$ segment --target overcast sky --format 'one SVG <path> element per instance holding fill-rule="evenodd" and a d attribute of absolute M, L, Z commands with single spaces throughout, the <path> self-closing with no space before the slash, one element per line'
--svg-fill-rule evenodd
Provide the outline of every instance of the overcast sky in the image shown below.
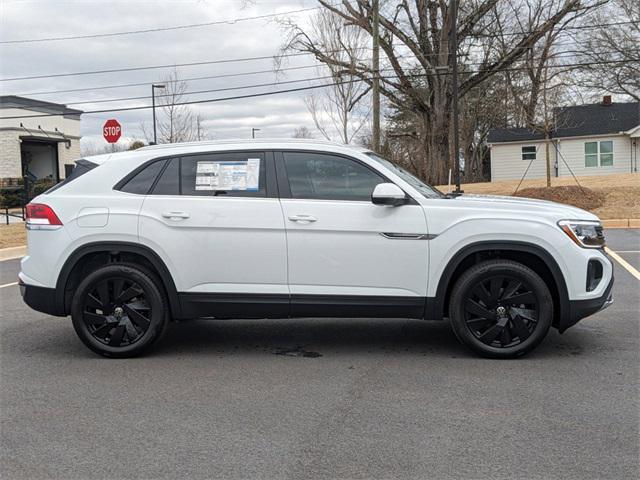
<path fill-rule="evenodd" d="M 0 77 L 4 78 L 156 65 L 276 55 L 286 35 L 274 20 L 252 20 L 228 24 L 178 30 L 101 38 L 0 45 Z M 235 19 L 316 7 L 316 0 L 163 0 L 153 1 L 131 0 L 0 0 L 1 10 L 0 41 L 117 32 Z M 251 137 L 251 127 L 262 129 L 256 135 L 267 137 L 290 137 L 296 127 L 303 126 L 313 129 L 313 123 L 303 101 L 303 92 L 257 98 L 196 105 L 193 110 L 201 114 L 208 134 L 215 139 Z M 86 111 L 124 106 L 149 105 L 150 99 L 115 103 L 91 103 L 91 100 L 149 95 L 149 86 L 35 95 L 34 92 L 142 82 L 159 82 L 168 70 L 148 70 L 144 71 L 0 82 L 0 93 L 20 95 L 59 103 L 90 102 L 69 106 Z M 140 122 L 151 122 L 151 110 L 82 115 L 82 141 L 89 143 L 102 142 L 101 127 L 107 118 L 116 118 L 122 123 L 125 137 L 141 137 Z M 203 90 L 298 79 L 319 76 L 314 67 L 277 76 L 272 72 L 247 76 L 189 81 L 189 90 Z M 273 59 L 233 63 L 179 67 L 179 74 L 184 78 L 248 72 L 273 69 Z M 189 101 L 302 86 L 310 83 L 301 83 L 293 85 L 190 95 Z M 312 65 L 310 57 L 295 57 L 288 60 L 287 67 Z M 308 22 L 314 11 L 291 15 L 300 22 Z"/>

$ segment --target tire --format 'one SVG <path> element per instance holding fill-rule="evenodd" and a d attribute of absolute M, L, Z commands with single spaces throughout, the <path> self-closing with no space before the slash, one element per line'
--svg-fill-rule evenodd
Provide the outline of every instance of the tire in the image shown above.
<path fill-rule="evenodd" d="M 470 267 L 457 281 L 450 296 L 449 315 L 454 333 L 463 344 L 482 356 L 490 358 L 514 358 L 524 355 L 535 348 L 545 337 L 552 323 L 553 315 L 553 300 L 548 287 L 539 275 L 527 266 L 511 260 L 489 260 Z"/>
<path fill-rule="evenodd" d="M 138 356 L 148 349 L 159 339 L 165 328 L 168 321 L 168 304 L 161 284 L 155 275 L 138 265 L 126 264 L 110 264 L 91 272 L 78 286 L 72 300 L 71 312 L 74 329 L 82 342 L 91 350 L 106 357 L 123 358 Z"/>

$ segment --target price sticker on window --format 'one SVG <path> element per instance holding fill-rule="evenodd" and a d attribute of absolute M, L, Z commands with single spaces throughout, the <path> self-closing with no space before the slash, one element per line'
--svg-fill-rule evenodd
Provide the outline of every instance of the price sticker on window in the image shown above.
<path fill-rule="evenodd" d="M 259 191 L 259 180 L 260 158 L 251 158 L 243 161 L 197 161 L 195 184 L 195 190 L 224 191 Z"/>

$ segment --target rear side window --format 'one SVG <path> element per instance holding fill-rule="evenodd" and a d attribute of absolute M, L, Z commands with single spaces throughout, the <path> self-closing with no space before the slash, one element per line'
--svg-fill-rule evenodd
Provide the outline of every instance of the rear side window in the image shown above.
<path fill-rule="evenodd" d="M 155 195 L 180 195 L 179 177 L 180 163 L 180 158 L 174 158 L 169 161 L 153 189 L 152 194 Z"/>
<path fill-rule="evenodd" d="M 84 159 L 79 159 L 75 164 L 71 173 L 61 182 L 44 192 L 46 194 L 50 193 L 67 184 L 73 181 L 86 173 L 90 171 L 98 166 L 98 164 L 92 162 Z"/>
<path fill-rule="evenodd" d="M 259 152 L 226 152 L 224 153 L 186 157 L 182 157 L 180 172 L 181 194 L 193 196 L 259 197 L 266 197 L 266 179 L 264 154 Z"/>
<path fill-rule="evenodd" d="M 152 163 L 146 166 L 133 177 L 126 182 L 119 190 L 129 193 L 147 195 L 151 189 L 155 181 L 165 164 L 167 160 L 161 160 Z"/>
<path fill-rule="evenodd" d="M 324 154 L 291 152 L 284 154 L 285 165 L 292 198 L 303 199 L 317 199 L 351 201 L 370 201 L 372 192 L 375 186 L 386 181 L 383 177 L 364 165 L 351 159 Z"/>

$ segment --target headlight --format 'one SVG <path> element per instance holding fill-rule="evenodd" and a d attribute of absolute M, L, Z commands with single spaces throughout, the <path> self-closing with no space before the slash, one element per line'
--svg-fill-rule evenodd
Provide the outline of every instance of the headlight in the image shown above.
<path fill-rule="evenodd" d="M 558 225 L 575 243 L 584 248 L 603 248 L 605 245 L 605 240 L 601 223 L 597 221 L 583 221 L 563 220 L 558 222 Z"/>

